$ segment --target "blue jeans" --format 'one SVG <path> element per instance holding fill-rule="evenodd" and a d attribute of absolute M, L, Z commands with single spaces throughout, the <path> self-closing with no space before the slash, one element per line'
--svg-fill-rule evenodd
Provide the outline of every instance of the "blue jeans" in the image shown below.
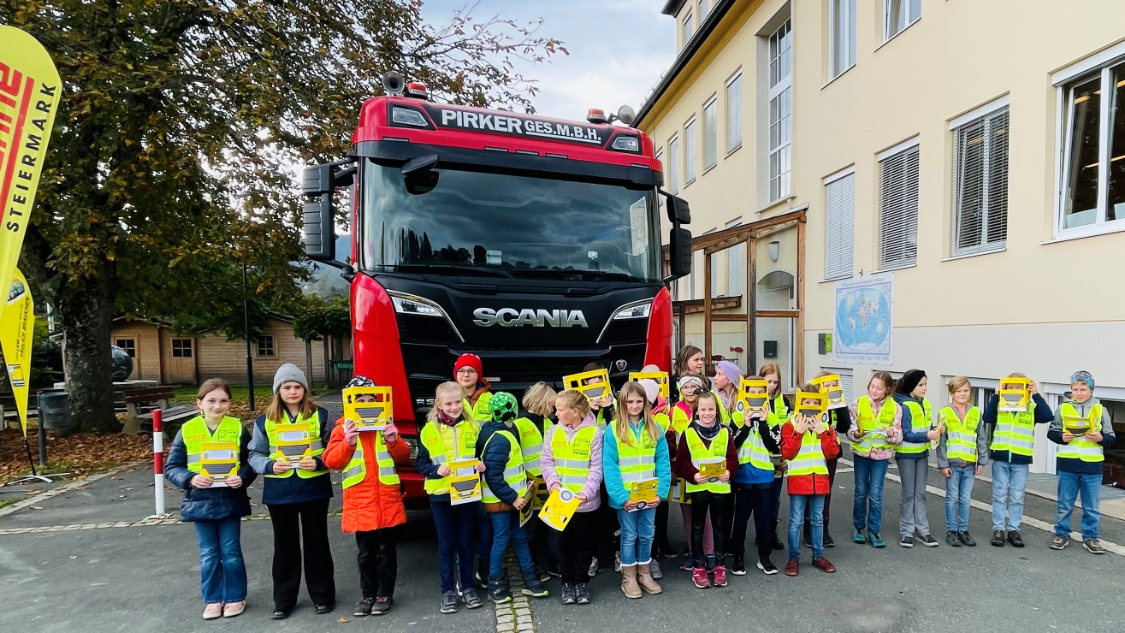
<path fill-rule="evenodd" d="M 823 556 L 823 512 L 825 495 L 790 495 L 790 512 L 787 544 L 789 560 L 800 560 L 800 535 L 804 522 L 806 506 L 808 506 L 810 518 L 813 556 L 814 560 Z"/>
<path fill-rule="evenodd" d="M 442 593 L 447 595 L 456 593 L 456 585 L 454 573 L 456 567 L 462 588 L 475 587 L 473 575 L 473 536 L 477 510 L 481 503 L 470 503 L 452 506 L 448 499 L 440 500 L 431 497 L 431 507 L 437 533 L 439 566 L 439 575 Z"/>
<path fill-rule="evenodd" d="M 233 517 L 220 520 L 195 522 L 200 549 L 202 597 L 205 603 L 234 603 L 246 600 L 248 583 L 246 570 L 240 543 L 240 518 Z"/>
<path fill-rule="evenodd" d="M 1076 500 L 1081 493 L 1082 508 L 1081 531 L 1083 540 L 1100 538 L 1099 531 L 1100 515 L 1099 506 L 1099 494 L 1102 481 L 1102 473 L 1090 474 L 1067 472 L 1058 472 L 1058 500 L 1057 521 L 1055 527 L 1055 534 L 1069 538 L 1071 531 L 1071 515 L 1074 510 Z"/>
<path fill-rule="evenodd" d="M 865 527 L 871 532 L 878 533 L 881 529 L 884 483 L 890 460 L 875 460 L 859 455 L 854 455 L 855 490 L 853 508 L 853 525 L 856 531 L 862 532 Z"/>
<path fill-rule="evenodd" d="M 490 559 L 490 580 L 498 581 L 504 578 L 504 555 L 509 543 L 513 544 L 521 570 L 526 578 L 537 578 L 535 567 L 531 554 L 526 532 L 519 524 L 520 515 L 518 511 L 490 513 L 493 536 Z"/>
<path fill-rule="evenodd" d="M 946 480 L 945 514 L 947 531 L 967 532 L 971 505 L 971 494 L 974 487 L 976 464 L 968 464 L 964 466 L 950 466 L 951 476 Z"/>
<path fill-rule="evenodd" d="M 655 523 L 656 507 L 651 507 L 640 511 L 630 512 L 623 509 L 617 509 L 617 516 L 621 531 L 620 540 L 621 563 L 623 567 L 632 566 L 638 563 L 646 563 L 651 562 L 651 554 L 655 530 Z"/>
<path fill-rule="evenodd" d="M 1023 515 L 1025 493 L 1029 470 L 1029 464 L 1015 464 L 1007 462 L 994 461 L 992 465 L 993 488 L 992 499 L 992 530 L 997 531 L 1018 531 Z M 1007 513 L 1007 525 L 1005 528 L 1005 517 Z"/>

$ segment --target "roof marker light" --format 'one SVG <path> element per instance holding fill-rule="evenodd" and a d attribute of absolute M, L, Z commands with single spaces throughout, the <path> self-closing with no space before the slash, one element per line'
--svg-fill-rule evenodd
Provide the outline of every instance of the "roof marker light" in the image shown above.
<path fill-rule="evenodd" d="M 426 100 L 428 100 L 429 96 L 428 89 L 423 83 L 417 82 L 410 82 L 406 84 L 405 91 L 406 96 Z"/>
<path fill-rule="evenodd" d="M 606 116 L 603 110 L 599 109 L 589 109 L 586 119 L 589 123 L 599 124 L 603 124 L 607 122 Z"/>

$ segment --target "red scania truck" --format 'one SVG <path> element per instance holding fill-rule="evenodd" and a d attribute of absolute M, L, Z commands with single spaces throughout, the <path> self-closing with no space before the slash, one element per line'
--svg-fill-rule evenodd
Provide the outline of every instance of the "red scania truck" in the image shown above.
<path fill-rule="evenodd" d="M 348 159 L 305 169 L 304 245 L 309 259 L 338 266 L 351 284 L 354 372 L 393 388 L 395 421 L 416 455 L 418 434 L 439 383 L 452 379 L 455 359 L 466 351 L 480 356 L 492 387 L 521 397 L 525 388 L 541 380 L 561 387 L 561 376 L 578 372 L 590 361 L 603 364 L 617 383 L 649 362 L 669 371 L 672 355 L 672 300 L 666 284 L 690 271 L 690 215 L 686 202 L 659 190 L 663 176 L 650 139 L 636 129 L 613 124 L 594 110 L 584 123 L 431 102 L 424 87 L 392 76 L 384 81 L 388 94 L 365 102 Z M 347 265 L 336 261 L 333 201 L 337 189 L 351 187 L 353 258 Z M 662 253 L 659 211 L 663 205 L 672 225 L 667 270 Z M 400 472 L 409 497 L 423 497 L 421 478 L 409 467 Z"/>

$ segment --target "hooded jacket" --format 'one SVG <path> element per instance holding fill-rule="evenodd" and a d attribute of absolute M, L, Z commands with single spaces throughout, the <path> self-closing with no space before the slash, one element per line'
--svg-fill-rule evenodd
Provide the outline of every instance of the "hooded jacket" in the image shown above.
<path fill-rule="evenodd" d="M 591 452 L 588 475 L 582 493 L 586 501 L 579 505 L 577 512 L 590 512 L 600 508 L 600 498 L 599 491 L 603 476 L 602 452 L 603 448 L 602 430 L 598 429 L 595 417 L 592 413 L 584 418 L 580 424 L 572 429 L 560 423 L 554 425 L 545 433 L 540 461 L 541 471 L 548 489 L 561 482 L 555 466 L 552 444 L 555 433 L 566 433 L 568 440 L 572 439 L 577 430 L 592 426 L 596 429 L 591 445 Z"/>
<path fill-rule="evenodd" d="M 363 481 L 342 491 L 343 503 L 342 530 L 346 533 L 379 530 L 406 523 L 406 515 L 403 500 L 402 485 L 385 485 L 378 478 L 379 467 L 375 447 L 376 431 L 359 433 L 356 446 L 348 445 L 344 435 L 344 418 L 339 418 L 336 424 L 322 458 L 327 467 L 337 471 L 343 471 L 351 460 L 357 447 L 362 446 L 366 475 Z M 399 437 L 394 443 L 386 445 L 388 452 L 397 465 L 408 459 L 410 450 L 406 442 Z"/>
<path fill-rule="evenodd" d="M 1052 422 L 1053 416 L 1049 406 L 1042 396 L 1037 393 L 1031 396 L 1035 404 L 1034 415 L 1034 424 L 1042 424 Z M 994 394 L 990 398 L 982 414 L 981 424 L 990 427 L 994 434 L 998 416 L 999 398 L 998 394 Z M 989 453 L 992 462 L 1005 462 L 1013 464 L 1031 464 L 1033 460 L 1031 456 L 1018 455 L 1006 450 L 994 450 Z"/>
<path fill-rule="evenodd" d="M 517 493 L 505 480 L 504 475 L 511 449 L 511 444 L 507 438 L 501 435 L 496 435 L 498 431 L 508 430 L 515 438 L 519 436 L 518 430 L 501 422 L 488 422 L 482 426 L 476 445 L 476 455 L 485 465 L 484 479 L 488 487 L 501 502 L 500 504 L 485 504 L 486 509 L 492 512 L 505 512 L 513 510 L 512 504 L 518 499 Z"/>

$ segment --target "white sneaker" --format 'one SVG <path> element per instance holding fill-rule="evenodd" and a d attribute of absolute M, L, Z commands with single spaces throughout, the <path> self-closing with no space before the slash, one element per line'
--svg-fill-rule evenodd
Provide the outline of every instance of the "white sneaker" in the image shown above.
<path fill-rule="evenodd" d="M 596 574 L 598 569 L 598 561 L 597 557 L 593 557 L 588 572 L 589 577 L 593 578 Z"/>

